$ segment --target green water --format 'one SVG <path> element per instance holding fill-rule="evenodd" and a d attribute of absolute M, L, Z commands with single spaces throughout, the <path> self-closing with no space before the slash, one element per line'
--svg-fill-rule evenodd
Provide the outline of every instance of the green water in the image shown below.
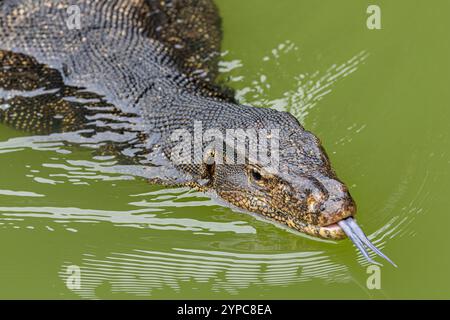
<path fill-rule="evenodd" d="M 219 0 L 218 4 L 223 20 L 224 32 L 222 78 L 237 90 L 237 96 L 246 103 L 290 111 L 321 138 L 339 175 L 348 185 L 358 205 L 358 221 L 374 242 L 400 266 L 396 269 L 388 265 L 381 268 L 381 290 L 367 288 L 366 264 L 349 241 L 324 242 L 290 233 L 275 226 L 218 205 L 202 194 L 184 189 L 163 189 L 131 176 L 107 173 L 114 161 L 92 157 L 90 150 L 72 149 L 46 142 L 0 125 L 0 244 L 2 255 L 0 267 L 0 298 L 317 298 L 450 298 L 449 214 L 450 160 L 450 38 L 450 1 L 375 1 L 381 8 L 382 30 L 368 30 L 366 26 L 366 7 L 374 2 L 358 1 L 303 1 Z M 80 267 L 81 287 L 66 286 L 70 265 Z"/>

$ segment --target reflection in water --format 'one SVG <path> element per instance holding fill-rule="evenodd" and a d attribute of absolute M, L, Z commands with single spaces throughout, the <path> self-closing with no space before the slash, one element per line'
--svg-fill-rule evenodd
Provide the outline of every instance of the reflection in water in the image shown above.
<path fill-rule="evenodd" d="M 214 221 L 210 215 L 203 222 L 199 219 L 177 217 L 178 213 L 171 213 L 174 208 L 214 206 L 214 202 L 205 198 L 199 193 L 181 189 L 164 189 L 130 196 L 134 199 L 128 204 L 138 208 L 131 210 L 106 210 L 65 207 L 34 207 L 20 206 L 0 207 L 0 222 L 8 227 L 21 227 L 25 221 L 28 227 L 33 226 L 33 219 L 48 219 L 55 223 L 63 225 L 68 231 L 76 232 L 83 224 L 102 223 L 108 222 L 118 227 L 148 229 L 148 235 L 170 247 L 171 236 L 153 235 L 153 231 L 164 232 L 174 231 L 180 239 L 184 239 L 184 232 L 209 235 L 214 238 L 204 238 L 205 244 L 210 241 L 219 243 L 216 250 L 201 250 L 197 243 L 192 248 L 178 247 L 163 250 L 159 249 L 161 243 L 152 250 L 152 245 L 125 250 L 117 249 L 106 254 L 87 250 L 80 257 L 74 256 L 62 263 L 59 274 L 63 282 L 68 278 L 67 267 L 74 264 L 81 268 L 81 287 L 72 291 L 84 298 L 98 298 L 102 291 L 148 297 L 176 296 L 200 288 L 205 289 L 201 292 L 237 294 L 249 287 L 264 287 L 293 285 L 316 280 L 332 283 L 341 282 L 352 282 L 352 278 L 347 265 L 334 257 L 336 253 L 331 246 L 327 251 L 314 250 L 277 253 L 276 244 L 257 241 L 263 251 L 269 250 L 275 253 L 243 253 L 249 250 L 240 250 L 236 244 L 230 243 L 230 238 L 221 239 L 220 234 L 230 232 L 234 234 L 233 238 L 244 235 L 254 235 L 257 231 L 246 221 Z M 402 227 L 405 219 L 394 218 L 390 222 L 369 237 L 378 247 L 384 247 L 385 242 Z M 11 192 L 9 196 L 34 197 L 34 193 L 20 192 Z M 358 260 L 361 265 L 367 265 L 367 261 L 358 253 Z M 74 170 L 74 167 L 58 167 L 64 170 Z M 47 226 L 48 232 L 54 232 L 56 228 Z"/>
<path fill-rule="evenodd" d="M 170 289 L 170 296 L 174 297 L 185 289 L 192 291 L 200 287 L 209 291 L 213 297 L 215 293 L 225 292 L 229 294 L 237 294 L 243 289 L 253 286 L 277 286 L 293 284 L 319 279 L 326 281 L 348 281 L 347 267 L 333 262 L 320 252 L 307 252 L 283 254 L 243 254 L 174 248 L 171 252 L 141 250 L 137 249 L 126 252 L 113 252 L 104 257 L 99 257 L 94 254 L 85 254 L 81 260 L 81 288 L 73 290 L 82 298 L 97 298 L 96 290 L 105 284 L 111 293 L 126 293 L 135 295 L 159 297 L 162 290 Z M 60 275 L 64 282 L 68 280 L 67 267 L 73 263 L 67 262 L 61 268 Z"/>
<path fill-rule="evenodd" d="M 20 220 L 36 218 L 46 218 L 58 223 L 85 223 L 108 222 L 112 223 L 116 226 L 143 228 L 157 230 L 189 231 L 196 232 L 232 232 L 238 234 L 242 234 L 247 233 L 251 234 L 255 233 L 255 229 L 242 221 L 221 222 L 205 221 L 201 221 L 196 219 L 171 217 L 166 215 L 170 208 L 179 207 L 183 208 L 188 207 L 210 206 L 214 205 L 213 201 L 205 198 L 198 192 L 187 191 L 186 189 L 169 189 L 167 190 L 160 190 L 144 194 L 145 198 L 141 200 L 129 203 L 129 205 L 139 207 L 141 209 L 119 211 L 117 210 L 106 210 L 66 207 L 29 207 L 25 206 L 15 207 L 0 207 L 0 220 L 5 219 L 11 219 Z M 21 192 L 21 196 L 36 196 L 32 193 L 27 193 Z M 18 195 L 18 193 L 8 192 L 11 194 Z M 73 231 L 77 228 L 71 228 Z"/>

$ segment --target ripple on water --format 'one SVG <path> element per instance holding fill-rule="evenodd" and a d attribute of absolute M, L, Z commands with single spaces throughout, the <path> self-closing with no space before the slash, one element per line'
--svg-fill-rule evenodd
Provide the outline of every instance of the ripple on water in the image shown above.
<path fill-rule="evenodd" d="M 242 221 L 221 222 L 209 221 L 202 221 L 197 219 L 185 218 L 179 218 L 162 214 L 170 212 L 170 208 L 179 207 L 211 206 L 215 204 L 211 200 L 207 200 L 199 193 L 194 193 L 184 189 L 170 189 L 165 191 L 165 200 L 161 198 L 161 189 L 155 192 L 156 197 L 152 199 L 153 193 L 144 193 L 145 199 L 138 201 L 128 203 L 141 209 L 127 210 L 106 210 L 70 207 L 48 207 L 44 206 L 36 207 L 29 207 L 25 206 L 15 207 L 0 207 L 0 220 L 7 219 L 18 219 L 47 218 L 57 223 L 87 223 L 110 222 L 116 226 L 142 228 L 158 230 L 186 231 L 197 232 L 231 232 L 239 234 L 246 233 L 250 234 L 255 233 L 255 229 Z M 27 193 L 21 192 L 22 195 L 30 196 Z"/>
<path fill-rule="evenodd" d="M 298 252 L 254 254 L 226 246 L 229 251 L 200 250 L 196 248 L 175 248 L 163 250 L 137 248 L 123 251 L 115 250 L 106 255 L 88 251 L 80 257 L 73 257 L 82 269 L 82 287 L 74 291 L 83 298 L 96 298 L 98 288 L 107 283 L 112 292 L 159 297 L 164 289 L 169 289 L 175 294 L 201 286 L 206 287 L 210 292 L 235 294 L 251 286 L 283 286 L 320 279 L 328 282 L 350 281 L 347 265 L 337 262 L 323 251 L 302 251 Z M 102 209 L 100 204 L 87 208 L 59 206 L 47 206 L 30 201 L 20 205 L 1 205 L 0 210 L 0 223 L 16 228 L 24 224 L 31 228 L 33 219 L 46 219 L 57 224 L 63 224 L 68 231 L 77 232 L 77 227 L 90 223 L 110 223 L 114 226 L 164 231 L 176 231 L 181 240 L 187 234 L 215 236 L 228 232 L 238 235 L 256 235 L 256 229 L 248 222 L 239 220 L 239 215 L 232 221 L 222 221 L 210 217 L 198 218 L 183 217 L 176 209 L 209 207 L 214 210 L 217 202 L 205 198 L 202 194 L 179 188 L 124 195 L 129 202 L 123 204 L 133 209 L 123 210 L 112 210 Z M 64 157 L 50 157 L 26 169 L 25 175 L 38 184 L 60 187 L 70 184 L 82 187 L 92 187 L 92 183 L 99 181 L 122 182 L 152 176 L 151 169 L 142 166 L 121 164 L 113 157 L 96 156 L 89 159 L 79 158 L 68 145 L 75 144 L 93 150 L 106 141 L 125 142 L 135 138 L 134 133 L 129 136 L 110 132 L 94 134 L 87 138 L 83 131 L 56 134 L 15 137 L 0 142 L 0 153 L 4 157 L 27 151 L 55 153 Z M 237 97 L 241 102 L 290 112 L 302 122 L 310 111 L 333 90 L 334 84 L 355 72 L 368 56 L 364 50 L 340 64 L 334 64 L 325 70 L 295 75 L 292 80 L 293 87 L 274 99 L 271 93 L 272 84 L 277 79 L 271 79 L 263 69 L 269 64 L 280 65 L 283 56 L 299 50 L 292 42 L 285 41 L 262 57 L 262 70 L 250 81 L 251 85 L 237 89 Z M 383 248 L 388 240 L 404 232 L 413 219 L 408 213 L 415 212 L 421 208 L 417 205 L 403 211 L 396 216 L 377 222 L 382 226 L 368 236 L 378 247 Z M 221 62 L 221 72 L 229 77 L 230 82 L 238 85 L 244 81 L 244 76 L 238 73 L 244 63 L 238 59 Z M 405 177 L 381 211 L 393 211 L 407 189 L 412 172 L 410 168 Z M 16 197 L 35 199 L 45 198 L 47 193 L 2 188 L 0 194 L 3 198 Z M 337 143 L 350 142 L 353 135 L 365 128 L 363 124 L 353 124 L 349 129 L 349 137 L 338 138 Z M 73 262 L 65 261 L 61 267 L 59 275 L 65 282 L 68 276 L 67 269 Z M 367 264 L 359 252 L 358 261 L 363 265 Z M 55 227 L 48 225 L 45 230 L 55 232 Z"/>
<path fill-rule="evenodd" d="M 87 253 L 81 258 L 81 288 L 73 290 L 82 298 L 97 298 L 97 289 L 106 283 L 111 293 L 125 293 L 140 296 L 159 296 L 162 290 L 170 289 L 175 296 L 185 290 L 193 290 L 197 287 L 207 288 L 211 295 L 222 293 L 237 294 L 240 290 L 253 286 L 283 286 L 305 282 L 315 279 L 338 281 L 349 281 L 346 275 L 347 267 L 333 262 L 321 252 L 305 252 L 281 254 L 249 254 L 174 248 L 169 252 L 137 249 L 126 252 L 114 252 L 102 257 Z M 61 266 L 60 275 L 63 281 L 67 281 L 70 274 L 67 268 L 73 264 L 67 261 Z"/>

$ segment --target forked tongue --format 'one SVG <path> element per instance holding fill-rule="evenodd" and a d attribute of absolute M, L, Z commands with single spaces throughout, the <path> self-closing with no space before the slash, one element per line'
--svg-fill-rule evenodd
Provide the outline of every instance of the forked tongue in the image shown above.
<path fill-rule="evenodd" d="M 365 247 L 369 248 L 378 255 L 386 260 L 394 266 L 397 267 L 395 263 L 384 254 L 373 244 L 370 241 L 359 226 L 358 226 L 356 222 L 351 216 L 347 218 L 342 220 L 338 222 L 338 224 L 346 234 L 352 241 L 362 254 L 370 263 L 374 264 L 381 265 L 380 263 L 374 261 L 369 255 Z"/>

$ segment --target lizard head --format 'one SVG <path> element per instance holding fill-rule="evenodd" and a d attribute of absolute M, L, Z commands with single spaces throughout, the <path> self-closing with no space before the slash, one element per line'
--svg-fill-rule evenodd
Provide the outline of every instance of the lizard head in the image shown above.
<path fill-rule="evenodd" d="M 242 118 L 235 127 L 250 129 L 255 130 L 259 138 L 258 143 L 261 144 L 261 134 L 266 135 L 268 150 L 266 160 L 263 164 L 260 158 L 252 160 L 250 156 L 251 152 L 247 152 L 240 163 L 236 160 L 241 150 L 251 150 L 248 134 L 245 140 L 245 148 L 240 149 L 233 144 L 235 154 L 232 158 L 233 163 L 210 161 L 206 164 L 206 175 L 209 180 L 209 187 L 222 199 L 234 206 L 257 214 L 285 225 L 290 228 L 314 236 L 331 239 L 341 239 L 347 237 L 337 222 L 356 214 L 356 206 L 345 184 L 339 180 L 331 166 L 330 161 L 319 139 L 312 133 L 304 129 L 296 119 L 288 113 L 264 109 L 263 116 L 252 119 L 250 127 L 248 119 Z M 271 163 L 267 164 L 267 158 L 272 159 Z"/>

